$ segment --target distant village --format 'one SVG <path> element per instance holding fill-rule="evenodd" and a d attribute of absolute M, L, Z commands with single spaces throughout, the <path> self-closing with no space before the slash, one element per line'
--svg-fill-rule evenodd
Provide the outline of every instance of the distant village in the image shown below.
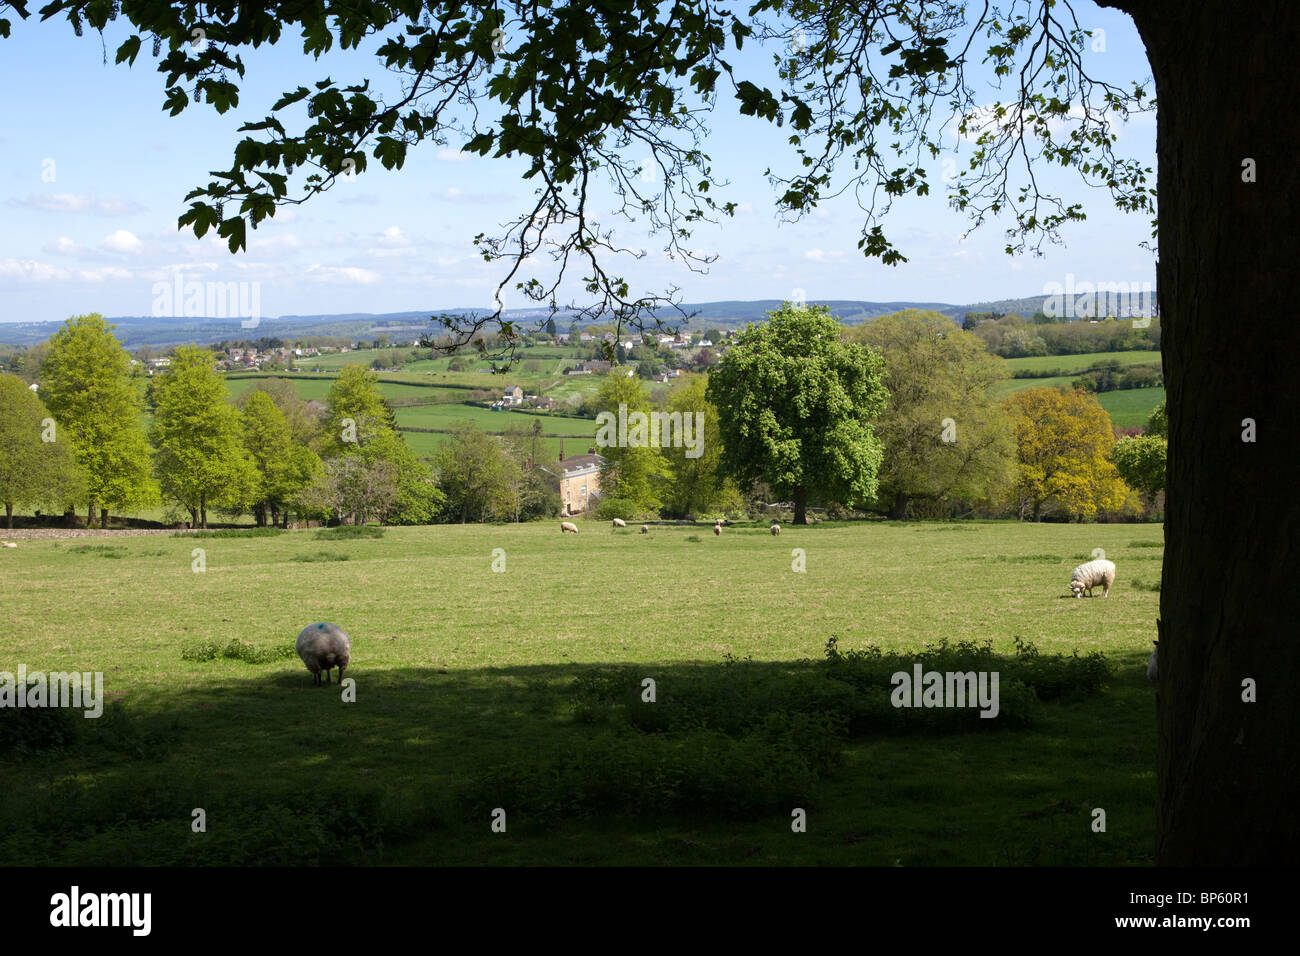
<path fill-rule="evenodd" d="M 655 383 L 669 383 L 687 371 L 702 371 L 719 361 L 739 329 L 649 334 L 635 338 L 618 336 L 597 326 L 584 330 L 528 333 L 524 338 L 527 345 L 556 345 L 569 347 L 576 362 L 564 371 L 565 376 L 606 375 L 616 363 L 596 356 L 612 345 L 618 364 L 625 365 L 628 377 L 640 376 Z M 299 339 L 288 345 L 275 338 L 256 340 L 260 343 L 225 341 L 211 346 L 217 357 L 216 367 L 222 371 L 312 371 L 311 359 L 323 356 L 387 350 L 393 365 L 383 365 L 384 359 L 358 356 L 359 361 L 370 362 L 375 369 L 400 369 L 402 360 L 396 349 L 421 350 L 424 357 L 435 357 L 435 353 L 421 347 L 421 335 L 412 327 L 386 330 L 375 328 L 376 339 L 334 340 L 334 344 L 325 344 L 329 336 L 310 337 L 313 345 Z M 483 403 L 493 410 L 520 409 L 555 410 L 558 402 L 547 396 L 527 393 L 519 384 L 509 384 L 498 394 Z M 142 347 L 131 364 L 150 376 L 171 366 L 168 350 Z M 468 347 L 453 356 L 452 371 L 460 371 L 477 360 L 477 351 Z M 468 364 L 455 361 L 458 356 L 468 357 Z"/>

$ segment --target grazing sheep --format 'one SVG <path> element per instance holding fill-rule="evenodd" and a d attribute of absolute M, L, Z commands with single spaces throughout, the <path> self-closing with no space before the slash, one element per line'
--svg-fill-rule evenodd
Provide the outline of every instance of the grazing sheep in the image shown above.
<path fill-rule="evenodd" d="M 721 524 L 719 523 L 714 525 L 713 529 L 713 533 L 717 536 L 721 536 Z"/>
<path fill-rule="evenodd" d="M 612 522 L 613 528 L 626 528 L 626 522 L 622 519 L 618 518 L 614 518 Z"/>
<path fill-rule="evenodd" d="M 643 524 L 640 529 L 640 534 L 649 534 L 649 529 L 648 525 Z"/>
<path fill-rule="evenodd" d="M 570 522 L 562 522 L 561 524 L 562 534 L 570 532 L 576 534 L 578 533 L 578 529 L 576 525 Z"/>
<path fill-rule="evenodd" d="M 350 637 L 335 624 L 322 622 L 309 625 L 300 632 L 296 644 L 297 653 L 314 677 L 314 686 L 322 686 L 321 671 L 325 673 L 324 683 L 329 684 L 330 668 L 338 667 L 338 683 L 342 682 L 344 668 L 350 663 Z"/>
<path fill-rule="evenodd" d="M 17 548 L 17 544 L 14 542 L 10 542 L 6 541 L 2 543 L 4 548 Z"/>
<path fill-rule="evenodd" d="M 1158 641 L 1153 641 L 1154 648 L 1149 658 L 1147 666 L 1147 677 L 1150 682 L 1155 683 L 1158 681 Z"/>
<path fill-rule="evenodd" d="M 780 525 L 774 522 L 770 528 L 770 533 L 774 536 L 778 536 L 781 531 Z"/>
<path fill-rule="evenodd" d="M 1091 596 L 1091 592 L 1094 587 L 1099 586 L 1103 587 L 1103 597 L 1108 596 L 1109 587 L 1113 585 L 1116 571 L 1115 564 L 1108 560 L 1100 559 L 1088 562 L 1075 568 L 1071 575 L 1070 588 L 1076 598 L 1082 596 L 1085 591 Z"/>

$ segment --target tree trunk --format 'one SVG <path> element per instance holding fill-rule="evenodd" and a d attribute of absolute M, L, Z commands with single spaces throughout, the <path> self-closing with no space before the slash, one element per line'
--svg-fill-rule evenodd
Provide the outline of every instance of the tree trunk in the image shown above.
<path fill-rule="evenodd" d="M 906 493 L 900 491 L 895 494 L 893 505 L 890 516 L 894 520 L 906 520 L 908 503 L 909 499 Z"/>
<path fill-rule="evenodd" d="M 796 525 L 807 525 L 806 508 L 806 489 L 802 485 L 795 489 L 794 498 L 794 516 L 793 523 Z"/>
<path fill-rule="evenodd" d="M 200 498 L 199 507 L 200 527 L 205 530 L 207 530 L 206 500 L 206 495 L 201 495 Z"/>
<path fill-rule="evenodd" d="M 6 513 L 7 529 L 13 529 L 13 506 L 12 502 L 6 502 Z"/>
<path fill-rule="evenodd" d="M 100 529 L 106 529 L 108 525 L 108 520 L 109 514 L 107 508 L 100 508 Z"/>
<path fill-rule="evenodd" d="M 1294 364 L 1300 352 L 1300 324 L 1294 320 L 1294 294 L 1300 283 L 1300 186 L 1293 163 L 1300 152 L 1300 130 L 1284 111 L 1298 97 L 1293 42 L 1300 29 L 1300 6 L 1284 0 L 1237 6 L 1225 0 L 1190 3 L 1120 1 L 1132 11 L 1149 53 L 1158 99 L 1159 250 L 1158 286 L 1169 431 L 1159 655 L 1157 861 L 1161 865 L 1259 865 L 1300 863 L 1300 830 L 1294 818 L 1300 798 L 1300 651 L 1291 603 L 1300 536 L 1295 499 Z M 1258 682 L 1258 702 L 1243 702 L 1243 684 Z M 1243 182 L 1243 161 L 1254 160 L 1258 182 Z M 1248 418 L 1258 430 L 1255 441 L 1243 441 Z"/>
<path fill-rule="evenodd" d="M 88 505 L 88 510 L 86 528 L 89 529 L 93 527 L 94 522 L 95 504 L 94 500 L 91 500 Z"/>

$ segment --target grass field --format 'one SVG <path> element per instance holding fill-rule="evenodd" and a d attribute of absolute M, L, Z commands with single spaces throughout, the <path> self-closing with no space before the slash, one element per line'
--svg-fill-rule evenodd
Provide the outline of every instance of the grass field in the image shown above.
<path fill-rule="evenodd" d="M 1099 402 L 1108 413 L 1114 426 L 1122 428 L 1144 426 L 1157 405 L 1166 399 L 1165 389 L 1161 387 L 1153 388 L 1125 389 L 1100 393 L 1096 396 Z M 1075 377 L 1054 377 L 1043 379 L 1009 379 L 994 388 L 993 393 L 999 398 L 1032 387 L 1070 387 Z"/>
<path fill-rule="evenodd" d="M 1052 356 L 1036 356 L 1004 360 L 1010 371 L 1025 370 L 1039 371 L 1048 370 L 1061 370 L 1065 372 L 1080 373 L 1110 361 L 1115 361 L 1122 365 L 1160 363 L 1160 351 L 1123 351 L 1121 352 L 1092 353 Z"/>
<path fill-rule="evenodd" d="M 732 528 L 716 539 L 703 528 L 666 526 L 640 536 L 584 521 L 576 537 L 544 524 L 397 528 L 354 541 L 310 530 L 265 537 L 151 537 L 26 541 L 0 554 L 6 610 L 0 669 L 103 671 L 109 708 L 99 721 L 77 718 L 62 745 L 4 751 L 4 720 L 62 712 L 0 711 L 0 863 L 315 862 L 363 863 L 1150 864 L 1154 837 L 1154 696 L 1142 673 L 1155 631 L 1162 549 L 1159 526 L 879 522 L 788 528 L 776 539 L 763 528 Z M 974 730 L 927 732 L 904 721 L 896 733 L 814 734 L 815 716 L 787 715 L 754 737 L 729 737 L 725 715 L 754 704 L 747 688 L 811 688 L 830 636 L 844 652 L 872 645 L 909 654 L 940 640 L 990 642 L 1006 668 L 1017 636 L 1035 643 L 1042 655 L 1103 652 L 1115 671 L 1100 695 L 1044 701 L 1028 727 L 975 719 Z M 356 702 L 343 703 L 337 685 L 317 688 L 291 649 L 299 629 L 316 620 L 336 621 L 352 635 Z M 1120 568 L 1109 599 L 1069 600 L 1068 572 L 1100 546 Z M 673 713 L 711 687 L 716 725 L 679 731 L 629 726 L 630 713 Z M 601 687 L 656 679 L 661 704 L 601 703 Z M 788 734 L 835 746 L 825 768 L 810 772 Z M 807 833 L 791 833 L 792 807 L 808 811 Z M 193 808 L 205 809 L 208 832 L 190 832 Z M 1093 833 L 1091 807 L 1106 809 L 1106 832 Z M 507 834 L 489 829 L 497 806 L 507 812 Z M 806 573 L 791 571 L 794 548 L 806 553 Z M 193 572 L 194 548 L 204 548 L 205 572 Z M 909 720 L 931 711 L 893 711 Z"/>
<path fill-rule="evenodd" d="M 1097 399 L 1110 416 L 1113 424 L 1118 427 L 1130 427 L 1145 426 L 1151 414 L 1159 403 L 1166 400 L 1165 388 L 1118 390 L 1099 394 Z"/>

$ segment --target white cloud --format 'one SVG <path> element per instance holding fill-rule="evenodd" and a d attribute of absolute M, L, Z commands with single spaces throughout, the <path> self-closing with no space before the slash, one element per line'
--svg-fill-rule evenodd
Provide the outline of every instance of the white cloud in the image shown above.
<path fill-rule="evenodd" d="M 253 238 L 248 241 L 249 252 L 272 253 L 301 249 L 304 244 L 297 236 L 291 233 L 286 233 L 282 235 L 263 238 Z"/>
<path fill-rule="evenodd" d="M 99 244 L 101 248 L 126 254 L 138 254 L 144 247 L 139 238 L 129 231 L 119 229 L 102 239 Z"/>
<path fill-rule="evenodd" d="M 819 248 L 814 248 L 804 252 L 804 259 L 816 262 L 827 262 L 842 261 L 844 257 L 843 250 L 823 250 Z"/>
<path fill-rule="evenodd" d="M 464 153 L 457 149 L 448 148 L 444 148 L 435 153 L 435 158 L 441 161 L 450 162 L 468 162 L 472 157 L 468 154 Z"/>
<path fill-rule="evenodd" d="M 13 279 L 29 282 L 67 281 L 71 276 L 71 272 L 63 268 L 31 260 L 21 260 L 10 258 L 0 259 L 0 278 Z"/>
<path fill-rule="evenodd" d="M 84 250 L 81 246 L 71 239 L 65 236 L 61 236 L 56 239 L 46 242 L 42 247 L 45 252 L 61 255 L 73 256 L 82 254 Z"/>
<path fill-rule="evenodd" d="M 104 216 L 112 216 L 125 215 L 140 211 L 144 208 L 132 200 L 116 197 L 100 199 L 93 194 L 59 193 L 45 193 L 37 195 L 29 194 L 25 199 L 9 199 L 10 205 L 33 209 L 45 212 L 68 213 L 88 213 Z"/>
<path fill-rule="evenodd" d="M 84 269 L 72 270 L 33 260 L 8 259 L 0 259 L 0 279 L 13 279 L 21 282 L 36 283 L 102 282 L 106 280 L 127 280 L 135 278 L 130 271 L 116 266 L 107 266 L 88 270 Z"/>
<path fill-rule="evenodd" d="M 372 270 L 356 267 L 325 266 L 318 263 L 310 266 L 307 270 L 307 276 L 322 282 L 342 284 L 360 284 L 367 285 L 377 283 L 384 278 L 381 274 Z"/>

